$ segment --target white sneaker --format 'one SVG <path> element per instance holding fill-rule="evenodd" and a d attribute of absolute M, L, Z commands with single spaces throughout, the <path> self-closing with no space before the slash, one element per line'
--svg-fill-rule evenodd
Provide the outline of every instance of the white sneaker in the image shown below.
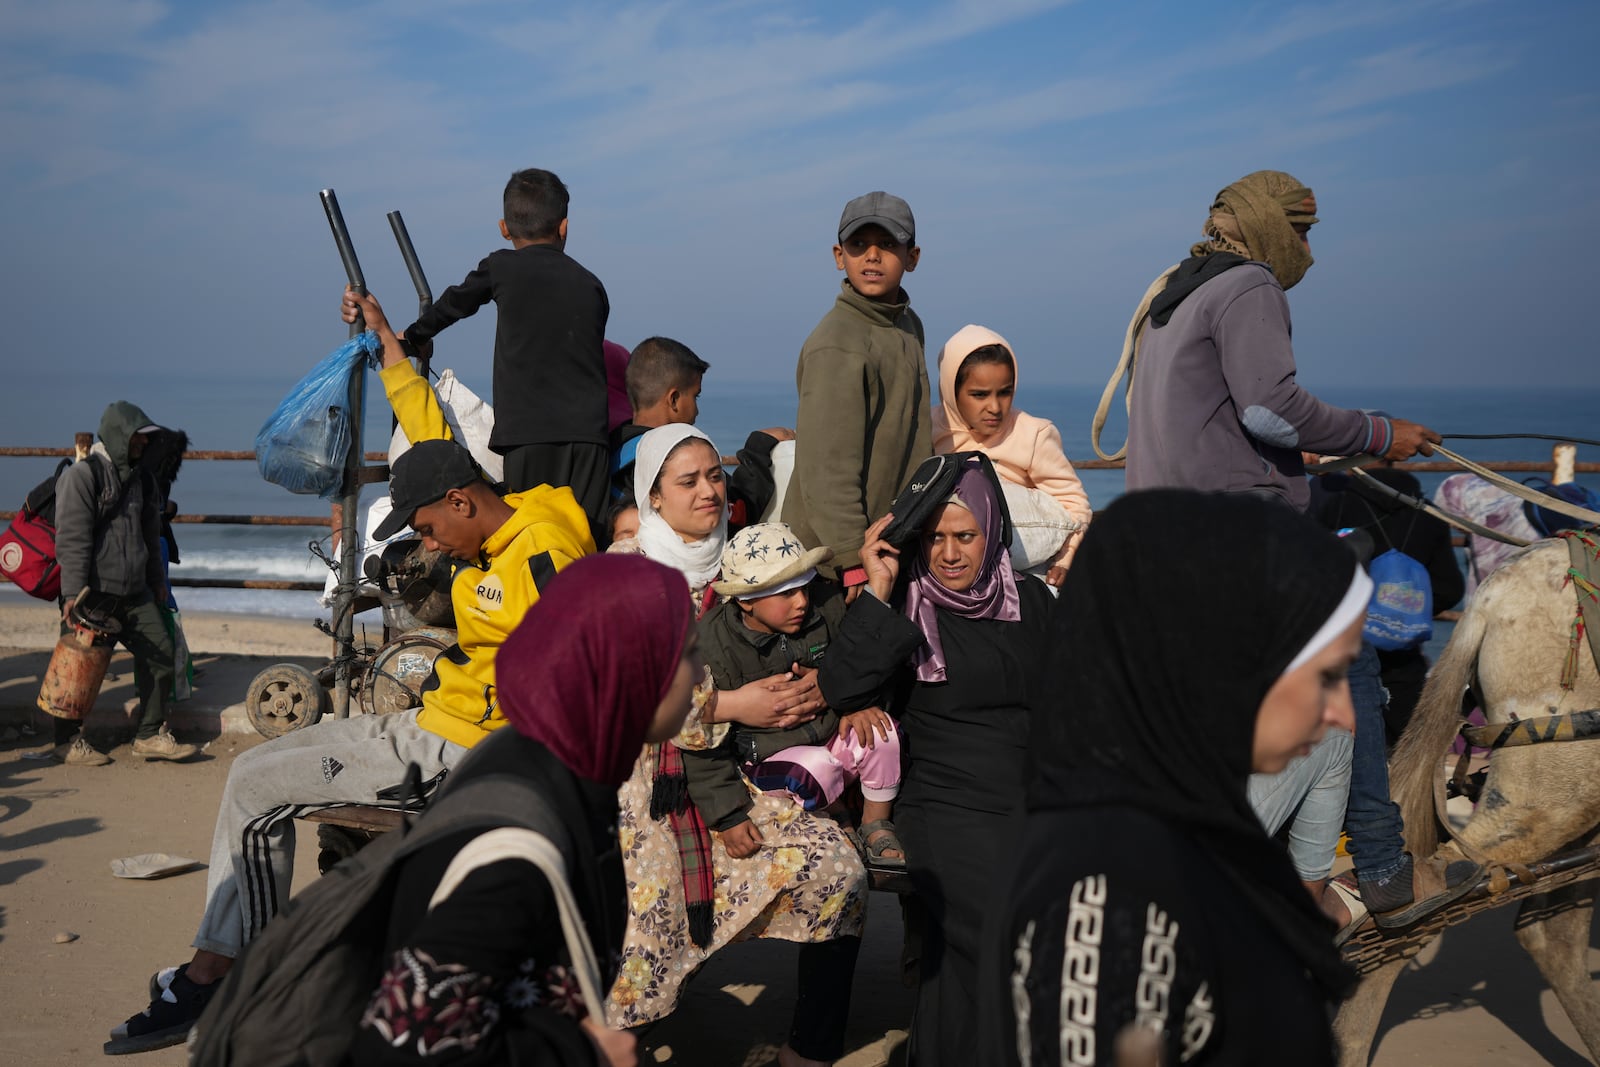
<path fill-rule="evenodd" d="M 80 735 L 70 742 L 57 746 L 52 752 L 52 759 L 66 765 L 91 766 L 104 766 L 112 762 L 110 757 L 94 748 Z"/>
<path fill-rule="evenodd" d="M 186 759 L 196 754 L 200 750 L 195 745 L 178 743 L 169 732 L 164 730 L 149 738 L 136 738 L 131 745 L 134 754 L 142 756 L 147 760 L 159 759 L 176 761 Z"/>

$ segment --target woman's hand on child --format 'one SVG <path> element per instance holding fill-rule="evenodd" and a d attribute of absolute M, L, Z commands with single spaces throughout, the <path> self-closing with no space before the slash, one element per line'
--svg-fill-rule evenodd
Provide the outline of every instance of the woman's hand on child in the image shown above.
<path fill-rule="evenodd" d="M 1045 577 L 1045 582 L 1050 586 L 1059 588 L 1064 581 L 1066 574 L 1066 568 L 1062 566 L 1056 565 L 1049 568 Z"/>
<path fill-rule="evenodd" d="M 587 1017 L 581 1021 L 581 1026 L 595 1047 L 599 1063 L 606 1067 L 637 1067 L 637 1039 L 633 1033 L 611 1030 L 595 1022 L 593 1017 Z"/>
<path fill-rule="evenodd" d="M 764 838 L 754 822 L 749 819 L 727 830 L 718 832 L 724 846 L 730 857 L 740 859 L 753 855 L 764 845 Z"/>
<path fill-rule="evenodd" d="M 726 722 L 730 721 L 757 728 L 787 728 L 814 718 L 826 704 L 817 687 L 815 670 L 797 667 L 793 671 L 748 683 L 736 689 L 717 692 L 716 721 Z"/>
<path fill-rule="evenodd" d="M 841 738 L 848 740 L 852 731 L 857 739 L 857 743 L 869 749 L 875 748 L 876 740 L 875 734 L 880 735 L 885 742 L 889 740 L 894 728 L 893 720 L 880 708 L 873 707 L 841 717 L 838 732 Z"/>
<path fill-rule="evenodd" d="M 867 586 L 878 599 L 887 604 L 899 571 L 899 550 L 882 539 L 882 533 L 893 520 L 893 513 L 887 513 L 867 528 L 860 554 L 861 565 L 867 573 Z"/>

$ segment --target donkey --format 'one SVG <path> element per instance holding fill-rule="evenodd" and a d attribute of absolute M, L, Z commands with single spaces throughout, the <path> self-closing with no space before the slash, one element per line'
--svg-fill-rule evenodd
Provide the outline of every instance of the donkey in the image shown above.
<path fill-rule="evenodd" d="M 1430 856 L 1441 846 L 1434 791 L 1443 756 L 1460 724 L 1461 693 L 1472 684 L 1489 724 L 1600 707 L 1600 674 L 1588 647 L 1578 649 L 1578 677 L 1570 692 L 1559 687 L 1576 603 L 1566 577 L 1569 558 L 1565 541 L 1540 541 L 1515 555 L 1478 588 L 1439 659 L 1391 761 L 1392 793 L 1404 817 L 1406 847 L 1414 856 Z M 1589 844 L 1600 833 L 1600 746 L 1600 741 L 1538 744 L 1496 751 L 1475 813 L 1459 837 L 1494 863 L 1521 864 L 1539 861 L 1569 844 Z M 1600 1001 L 1586 961 L 1597 882 L 1589 879 L 1525 899 L 1517 915 L 1517 937 L 1557 996 L 1591 1054 L 1600 1063 Z M 1405 961 L 1399 960 L 1370 974 L 1338 1014 L 1335 1026 L 1344 1067 L 1366 1065 L 1385 1001 Z"/>

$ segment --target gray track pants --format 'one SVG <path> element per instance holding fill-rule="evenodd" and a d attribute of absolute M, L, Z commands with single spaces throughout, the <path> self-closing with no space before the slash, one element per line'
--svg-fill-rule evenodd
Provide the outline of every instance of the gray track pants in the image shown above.
<path fill-rule="evenodd" d="M 416 711 L 389 715 L 356 715 L 344 720 L 327 720 L 269 741 L 235 758 L 221 800 L 210 858 L 205 911 L 193 946 L 232 958 L 289 899 L 295 841 L 294 819 L 302 814 L 342 804 L 398 806 L 408 764 L 417 762 L 426 789 L 469 750 L 417 726 Z"/>
<path fill-rule="evenodd" d="M 1344 824 L 1351 779 L 1353 740 L 1351 733 L 1333 727 L 1308 755 L 1293 759 L 1284 770 L 1276 774 L 1251 774 L 1247 794 L 1252 807 L 1269 834 L 1275 835 L 1286 822 L 1290 822 L 1289 854 L 1301 881 L 1312 882 L 1327 878 L 1335 861 L 1339 836 Z"/>

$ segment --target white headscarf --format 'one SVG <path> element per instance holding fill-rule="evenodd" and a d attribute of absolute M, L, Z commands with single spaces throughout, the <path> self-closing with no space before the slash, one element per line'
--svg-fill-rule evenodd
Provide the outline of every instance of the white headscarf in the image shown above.
<path fill-rule="evenodd" d="M 1374 586 L 1373 581 L 1363 568 L 1357 567 L 1344 596 L 1335 610 L 1284 669 L 1282 673 L 1287 674 L 1297 669 L 1325 649 L 1358 618 L 1367 614 Z"/>
<path fill-rule="evenodd" d="M 650 430 L 639 438 L 634 466 L 634 491 L 639 510 L 639 528 L 637 539 L 645 556 L 682 572 L 693 588 L 698 589 L 717 577 L 720 570 L 721 555 L 727 539 L 727 511 L 725 506 L 716 528 L 702 540 L 687 541 L 669 525 L 650 504 L 650 494 L 668 454 L 682 441 L 691 437 L 702 439 L 716 451 L 715 445 L 705 433 L 688 424 L 670 424 Z"/>

